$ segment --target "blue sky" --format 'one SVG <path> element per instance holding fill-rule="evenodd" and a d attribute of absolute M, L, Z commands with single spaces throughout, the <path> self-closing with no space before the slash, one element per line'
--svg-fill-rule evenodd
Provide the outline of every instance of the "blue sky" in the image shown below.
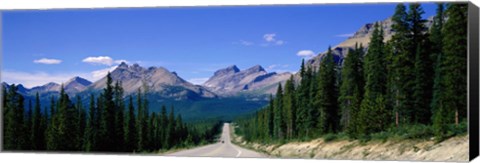
<path fill-rule="evenodd" d="M 298 70 L 303 57 L 311 52 L 317 53 L 325 51 L 329 45 L 333 46 L 343 41 L 366 23 L 382 20 L 392 15 L 396 4 L 351 4 L 347 5 L 245 6 L 227 7 L 194 7 L 111 9 L 45 10 L 6 11 L 2 13 L 3 37 L 2 80 L 11 83 L 21 83 L 28 87 L 44 84 L 51 81 L 61 83 L 76 75 L 94 81 L 100 78 L 122 61 L 126 61 L 130 64 L 137 63 L 143 66 L 161 66 L 176 72 L 184 79 L 200 84 L 213 74 L 215 70 L 235 64 L 242 70 L 258 64 L 270 71 L 283 72 L 288 71 L 293 72 Z M 432 3 L 426 3 L 422 5 L 426 13 L 425 18 L 434 15 L 436 6 Z"/>

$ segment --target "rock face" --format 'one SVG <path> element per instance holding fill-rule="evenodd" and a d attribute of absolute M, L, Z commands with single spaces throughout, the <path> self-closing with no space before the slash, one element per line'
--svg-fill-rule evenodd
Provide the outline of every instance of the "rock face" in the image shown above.
<path fill-rule="evenodd" d="M 64 88 L 67 93 L 74 93 L 84 91 L 88 86 L 92 84 L 93 83 L 83 78 L 77 76 L 64 83 Z"/>
<path fill-rule="evenodd" d="M 55 92 L 59 92 L 61 87 L 61 85 L 53 82 L 51 82 L 44 85 L 35 87 L 34 86 L 31 90 L 31 92 L 37 93 L 36 92 L 40 93 Z"/>
<path fill-rule="evenodd" d="M 245 70 L 240 71 L 237 66 L 233 65 L 226 68 L 216 71 L 212 77 L 203 84 L 206 88 L 220 95 L 227 95 L 225 96 L 235 95 L 241 92 L 255 92 L 261 94 L 273 93 L 276 91 L 276 87 L 271 87 L 276 85 L 279 83 L 283 83 L 292 75 L 289 73 L 284 73 L 278 74 L 274 72 L 268 73 L 264 68 L 259 65 L 254 66 Z"/>
<path fill-rule="evenodd" d="M 125 94 L 131 94 L 136 93 L 141 88 L 143 92 L 147 88 L 149 92 L 152 92 L 160 94 L 163 97 L 171 98 L 179 100 L 184 99 L 189 99 L 202 97 L 203 98 L 209 98 L 216 97 L 216 95 L 202 87 L 190 83 L 179 77 L 175 72 L 171 72 L 166 69 L 162 67 L 156 67 L 144 68 L 136 64 L 130 66 L 125 63 L 121 63 L 115 70 L 111 72 L 111 75 L 113 82 L 119 81 L 124 89 Z M 92 84 L 89 88 L 95 90 L 100 90 L 106 87 L 106 82 L 107 78 L 105 77 Z"/>
<path fill-rule="evenodd" d="M 84 91 L 88 86 L 92 84 L 93 83 L 83 78 L 77 76 L 77 77 L 72 78 L 66 82 L 64 84 L 64 89 L 66 93 L 71 94 L 75 94 Z M 51 82 L 41 86 L 39 86 L 34 87 L 28 91 L 34 94 L 37 93 L 37 92 L 41 94 L 46 93 L 56 93 L 60 92 L 61 86 L 62 85 L 52 82 Z"/>

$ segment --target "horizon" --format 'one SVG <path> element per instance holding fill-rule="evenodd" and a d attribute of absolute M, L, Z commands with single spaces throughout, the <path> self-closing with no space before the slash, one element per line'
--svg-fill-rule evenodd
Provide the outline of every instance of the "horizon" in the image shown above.
<path fill-rule="evenodd" d="M 21 84 L 28 88 L 43 85 L 50 82 L 62 83 L 76 76 L 95 82 L 105 76 L 108 71 L 112 71 L 123 61 L 130 65 L 137 63 L 143 67 L 163 67 L 171 72 L 175 72 L 182 78 L 194 84 L 201 84 L 211 77 L 215 71 L 235 64 L 239 69 L 244 70 L 255 65 L 261 65 L 267 72 L 298 72 L 302 58 L 308 59 L 345 40 L 365 24 L 386 19 L 391 16 L 397 3 L 381 4 L 290 5 L 284 6 L 242 6 L 161 8 L 123 9 L 86 9 L 7 11 L 2 12 L 4 39 L 2 81 L 11 84 Z M 425 12 L 423 19 L 434 15 L 436 7 L 435 3 L 421 3 Z M 334 14 L 337 19 L 331 19 Z"/>

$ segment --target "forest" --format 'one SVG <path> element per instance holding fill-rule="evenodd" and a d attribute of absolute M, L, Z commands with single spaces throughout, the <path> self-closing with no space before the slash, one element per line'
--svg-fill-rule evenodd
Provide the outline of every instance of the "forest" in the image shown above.
<path fill-rule="evenodd" d="M 270 97 L 270 103 L 255 114 L 236 119 L 236 134 L 243 136 L 245 140 L 263 143 L 285 142 L 299 140 L 309 140 L 320 137 L 330 140 L 340 137 L 351 139 L 369 140 L 378 138 L 383 140 L 394 137 L 405 139 L 429 139 L 433 137 L 438 141 L 467 132 L 467 4 L 457 3 L 439 4 L 431 27 L 427 28 L 423 16 L 424 12 L 420 4 L 413 3 L 408 5 L 398 4 L 392 17 L 394 34 L 389 41 L 384 41 L 384 31 L 380 24 L 376 23 L 368 48 L 358 45 L 351 49 L 341 65 L 335 63 L 330 47 L 316 70 L 302 61 L 298 81 L 292 76 L 283 86 L 279 83 L 276 95 Z"/>
<path fill-rule="evenodd" d="M 181 114 L 175 115 L 173 105 L 168 113 L 166 105 L 162 105 L 159 113 L 148 111 L 148 101 L 145 97 L 147 93 L 139 89 L 135 99 L 131 96 L 125 97 L 120 83 L 113 84 L 110 72 L 107 76 L 107 85 L 98 97 L 90 96 L 89 106 L 84 106 L 78 96 L 73 100 L 64 92 L 63 85 L 58 99 L 51 97 L 51 104 L 49 108 L 41 106 L 38 92 L 33 105 L 30 99 L 25 105 L 25 98 L 17 92 L 17 87 L 13 84 L 3 90 L 3 150 L 14 151 L 56 151 L 69 152 L 67 151 L 140 153 L 161 152 L 176 148 L 183 148 L 211 143 L 221 131 L 223 123 L 219 121 L 206 120 L 188 124 L 183 121 Z M 133 105 L 136 99 L 136 106 Z"/>

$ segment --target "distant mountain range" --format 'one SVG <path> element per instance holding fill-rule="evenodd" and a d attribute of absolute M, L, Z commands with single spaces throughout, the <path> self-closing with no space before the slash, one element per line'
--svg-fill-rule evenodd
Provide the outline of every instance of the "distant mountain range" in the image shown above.
<path fill-rule="evenodd" d="M 155 94 L 163 98 L 178 100 L 191 100 L 203 98 L 229 97 L 238 95 L 240 93 L 254 93 L 260 95 L 275 93 L 275 86 L 286 81 L 292 74 L 288 73 L 282 73 L 278 74 L 274 72 L 267 72 L 264 68 L 259 65 L 254 66 L 245 70 L 239 70 L 235 65 L 216 71 L 210 79 L 202 85 L 195 85 L 183 79 L 176 74 L 162 67 L 152 67 L 146 68 L 142 67 L 137 64 L 129 65 L 123 62 L 118 67 L 111 72 L 112 82 L 120 82 L 124 90 L 125 95 L 130 95 L 135 94 L 140 88 L 143 92 L 146 88 L 151 93 Z M 83 78 L 77 76 L 63 83 L 64 88 L 66 93 L 72 96 L 78 94 L 93 93 L 101 91 L 106 85 L 107 76 L 93 83 Z M 60 92 L 61 84 L 51 82 L 44 85 L 34 87 L 30 89 L 26 88 L 22 85 L 19 85 L 19 92 L 26 95 L 33 95 L 37 93 L 42 94 L 55 94 Z"/>
<path fill-rule="evenodd" d="M 258 94 L 274 94 L 276 90 L 276 86 L 280 83 L 284 83 L 292 74 L 288 72 L 278 74 L 275 72 L 267 72 L 261 65 L 256 65 L 252 67 L 245 70 L 240 71 L 235 64 L 226 68 L 221 69 L 215 72 L 213 76 L 203 84 L 206 88 L 219 95 L 226 96 L 230 96 L 235 95 L 239 93 L 252 93 L 254 92 Z"/>

